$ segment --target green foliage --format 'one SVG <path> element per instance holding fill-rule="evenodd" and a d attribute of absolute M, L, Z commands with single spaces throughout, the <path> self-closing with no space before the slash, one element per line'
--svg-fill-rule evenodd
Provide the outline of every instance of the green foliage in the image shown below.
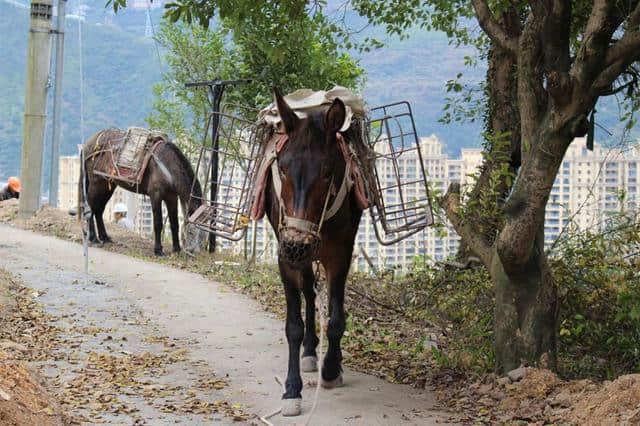
<path fill-rule="evenodd" d="M 224 31 L 210 31 L 199 26 L 188 26 L 163 22 L 156 36 L 157 42 L 165 48 L 164 58 L 168 69 L 162 76 L 162 82 L 154 85 L 153 90 L 154 97 L 152 113 L 147 117 L 147 122 L 151 128 L 160 129 L 170 134 L 177 143 L 191 155 L 203 138 L 206 124 L 211 109 L 205 88 L 194 89 L 185 87 L 185 83 L 193 81 L 210 80 L 217 78 L 229 79 L 234 78 L 235 65 L 240 62 L 234 49 L 228 46 Z"/>
<path fill-rule="evenodd" d="M 228 89 L 224 99 L 224 103 L 236 103 L 257 108 L 265 106 L 272 100 L 272 87 L 276 86 L 287 92 L 303 87 L 318 89 L 327 89 L 337 84 L 356 89 L 361 88 L 363 81 L 363 71 L 348 54 L 339 52 L 337 45 L 325 28 L 325 22 L 321 16 L 312 17 L 302 14 L 298 20 L 283 22 L 272 29 L 273 23 L 258 19 L 245 21 L 241 24 L 226 19 L 221 26 L 207 29 L 201 26 L 178 23 L 164 22 L 156 38 L 167 51 L 165 58 L 169 69 L 163 76 L 163 81 L 154 87 L 154 110 L 147 120 L 150 126 L 169 132 L 179 141 L 186 142 L 182 145 L 187 151 L 195 149 L 204 136 L 204 128 L 211 109 L 206 89 L 185 89 L 184 84 L 191 81 L 220 79 L 256 78 L 251 84 Z M 233 41 L 228 39 L 233 33 Z M 279 13 L 276 7 L 272 12 Z"/>
<path fill-rule="evenodd" d="M 640 373 L 640 262 L 640 227 L 636 217 L 621 213 L 609 218 L 609 225 L 602 231 L 568 232 L 550 255 L 550 262 L 559 292 L 558 348 L 559 374 L 566 378 L 612 379 L 622 374 Z M 446 345 L 433 354 L 440 366 L 481 374 L 491 372 L 493 368 L 492 328 L 494 301 L 492 285 L 484 268 L 463 270 L 449 269 L 444 271 L 433 268 L 418 261 L 413 272 L 404 283 L 423 296 L 425 303 L 421 310 L 417 310 L 412 314 L 427 318 L 444 330 L 447 337 Z"/>
<path fill-rule="evenodd" d="M 420 302 L 413 310 L 409 310 L 412 316 L 424 319 L 438 326 L 446 337 L 441 348 L 433 350 L 434 359 L 442 368 L 451 368 L 481 374 L 491 371 L 494 366 L 494 351 L 492 341 L 492 315 L 494 301 L 491 282 L 485 268 L 460 270 L 452 268 L 441 269 L 417 260 L 411 273 L 403 279 L 402 285 L 409 287 L 408 292 L 415 294 Z"/>
<path fill-rule="evenodd" d="M 256 78 L 255 83 L 244 88 L 243 98 L 249 105 L 260 106 L 272 100 L 271 88 L 278 85 L 285 93 L 304 87 L 320 90 L 327 89 L 339 85 L 355 89 L 361 89 L 364 83 L 363 72 L 355 59 L 342 50 L 333 25 L 321 14 L 293 13 L 284 6 L 288 2 L 257 2 L 261 5 L 259 12 L 245 16 L 242 21 L 229 19 L 223 21 L 226 28 L 230 30 L 242 61 L 242 68 L 251 77 Z"/>
<path fill-rule="evenodd" d="M 562 374 L 568 377 L 594 377 L 604 379 L 614 378 L 621 374 L 640 371 L 640 282 L 638 248 L 640 244 L 640 228 L 635 217 L 621 213 L 608 219 L 610 224 L 602 233 L 586 232 L 569 234 L 558 246 L 557 255 L 552 256 L 552 265 L 558 285 L 561 308 L 559 322 L 559 360 Z"/>

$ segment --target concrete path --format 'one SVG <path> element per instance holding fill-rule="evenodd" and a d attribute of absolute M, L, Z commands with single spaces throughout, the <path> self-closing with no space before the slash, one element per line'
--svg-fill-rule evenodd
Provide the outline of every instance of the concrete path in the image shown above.
<path fill-rule="evenodd" d="M 14 228 L 7 225 L 0 225 L 0 257 L 5 268 L 21 276 L 28 286 L 44 292 L 46 309 L 56 312 L 63 306 L 67 315 L 74 310 L 79 314 L 129 308 L 146 318 L 155 330 L 173 338 L 192 342 L 189 346 L 189 357 L 195 362 L 203 359 L 215 372 L 217 377 L 228 375 L 231 385 L 221 391 L 228 401 L 242 404 L 247 412 L 263 415 L 279 407 L 281 391 L 273 376 L 285 377 L 287 357 L 283 322 L 266 313 L 252 300 L 198 275 L 94 248 L 90 249 L 90 273 L 92 278 L 86 288 L 81 280 L 83 259 L 80 245 Z M 421 425 L 442 424 L 448 416 L 432 411 L 435 396 L 427 390 L 417 390 L 407 386 L 390 384 L 371 376 L 355 372 L 347 368 L 344 374 L 345 387 L 332 390 L 321 390 L 318 406 L 310 425 Z M 315 372 L 304 375 L 303 412 L 301 417 L 293 418 L 273 417 L 273 424 L 303 424 L 311 407 L 314 388 L 307 383 L 315 379 Z M 228 418 L 216 418 L 215 424 L 231 422 Z M 181 419 L 190 424 L 200 424 L 203 420 Z M 148 333 L 148 327 L 140 327 L 140 334 Z"/>

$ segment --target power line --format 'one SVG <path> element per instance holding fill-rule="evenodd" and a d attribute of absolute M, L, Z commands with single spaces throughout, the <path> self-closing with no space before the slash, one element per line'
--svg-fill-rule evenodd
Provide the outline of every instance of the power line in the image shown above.
<path fill-rule="evenodd" d="M 153 40 L 156 52 L 160 66 L 164 65 L 163 64 L 157 40 L 155 34 L 155 28 L 151 14 L 151 0 L 146 0 L 147 10 L 147 27 L 145 31 L 146 36 L 149 29 Z"/>
<path fill-rule="evenodd" d="M 81 144 L 84 144 L 85 140 L 84 125 L 84 90 L 83 67 L 83 59 L 82 36 L 82 23 L 84 19 L 84 15 L 82 7 L 81 8 L 82 4 L 81 4 L 77 13 L 78 15 L 78 37 L 79 59 L 80 83 L 80 128 Z"/>

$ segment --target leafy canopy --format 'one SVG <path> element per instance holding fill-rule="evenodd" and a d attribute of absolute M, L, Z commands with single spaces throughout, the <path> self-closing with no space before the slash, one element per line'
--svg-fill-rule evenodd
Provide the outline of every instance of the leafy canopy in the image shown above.
<path fill-rule="evenodd" d="M 226 20 L 209 28 L 198 25 L 165 20 L 155 40 L 165 48 L 165 60 L 169 68 L 163 75 L 163 81 L 154 87 L 154 111 L 146 120 L 151 127 L 165 130 L 180 140 L 188 142 L 182 146 L 188 151 L 193 142 L 203 140 L 205 124 L 211 109 L 205 88 L 198 89 L 184 88 L 185 83 L 200 80 L 250 78 L 255 79 L 251 84 L 230 89 L 225 94 L 224 102 L 260 107 L 270 103 L 274 84 L 287 92 L 302 87 L 325 89 L 338 85 L 358 89 L 362 86 L 364 78 L 362 69 L 348 54 L 339 51 L 338 46 L 326 29 L 326 22 L 321 15 L 313 16 L 302 14 L 296 21 L 283 20 L 274 29 L 271 22 L 259 19 L 250 19 L 233 27 L 233 22 Z M 278 6 L 274 5 L 269 11 L 278 17 Z"/>

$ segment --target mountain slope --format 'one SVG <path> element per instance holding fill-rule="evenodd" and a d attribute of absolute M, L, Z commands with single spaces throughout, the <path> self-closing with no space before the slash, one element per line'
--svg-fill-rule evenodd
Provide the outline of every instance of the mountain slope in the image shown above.
<path fill-rule="evenodd" d="M 153 41 L 130 33 L 116 26 L 85 22 L 82 25 L 82 47 L 84 102 L 84 138 L 103 128 L 114 127 L 144 126 L 144 120 L 150 109 L 152 96 L 151 85 L 160 79 L 161 73 Z M 2 68 L 0 77 L 0 178 L 17 173 L 19 168 L 22 131 L 28 26 L 28 10 L 0 0 L 0 61 Z M 63 121 L 61 144 L 61 155 L 68 155 L 76 152 L 76 145 L 82 142 L 80 131 L 80 68 L 79 19 L 68 18 L 66 23 L 64 76 Z M 48 166 L 48 145 L 45 149 L 45 170 Z M 49 129 L 52 111 L 49 106 Z"/>

